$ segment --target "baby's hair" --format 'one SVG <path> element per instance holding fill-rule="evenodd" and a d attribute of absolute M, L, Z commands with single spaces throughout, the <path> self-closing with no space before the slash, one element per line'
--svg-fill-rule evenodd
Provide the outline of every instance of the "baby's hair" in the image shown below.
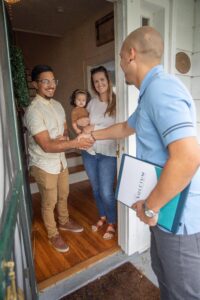
<path fill-rule="evenodd" d="M 75 90 L 74 90 L 70 98 L 71 102 L 70 100 L 70 104 L 73 106 L 76 106 L 75 101 L 78 94 L 82 94 L 86 95 L 86 103 L 85 108 L 91 99 L 91 96 L 89 92 L 86 90 L 81 89 L 77 89 Z"/>

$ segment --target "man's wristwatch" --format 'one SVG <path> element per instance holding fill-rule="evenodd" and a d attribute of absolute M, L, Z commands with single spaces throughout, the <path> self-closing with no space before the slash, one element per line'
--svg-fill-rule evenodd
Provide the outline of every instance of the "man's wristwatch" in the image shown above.
<path fill-rule="evenodd" d="M 147 207 L 146 202 L 144 204 L 144 211 L 145 215 L 149 218 L 152 218 L 158 215 L 158 212 L 155 212 Z"/>

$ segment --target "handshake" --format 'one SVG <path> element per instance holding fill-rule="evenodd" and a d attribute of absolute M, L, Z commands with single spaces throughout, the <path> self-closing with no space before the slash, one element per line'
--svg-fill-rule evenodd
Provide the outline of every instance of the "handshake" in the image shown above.
<path fill-rule="evenodd" d="M 92 125 L 88 124 L 88 118 L 82 118 L 77 121 L 78 125 L 82 127 L 83 129 L 82 133 L 79 134 L 76 139 L 82 145 L 79 149 L 87 150 L 88 148 L 92 147 L 92 146 L 96 140 L 93 135 L 94 125 Z"/>
<path fill-rule="evenodd" d="M 55 138 L 59 142 L 69 143 L 67 149 L 72 148 L 83 150 L 87 150 L 92 147 L 94 143 L 96 140 L 93 134 L 94 126 L 95 125 L 88 125 L 84 127 L 83 126 L 83 130 L 75 139 L 71 140 L 70 140 L 68 136 L 64 135 L 60 135 Z M 69 146 L 70 143 L 70 148 Z"/>
<path fill-rule="evenodd" d="M 88 130 L 88 132 L 83 132 L 80 134 L 74 139 L 72 139 L 70 140 L 68 135 L 58 135 L 54 140 L 54 142 L 59 143 L 64 143 L 66 149 L 75 148 L 75 149 L 86 150 L 92 147 L 94 143 L 96 140 L 93 135 L 92 132 L 93 131 Z"/>
<path fill-rule="evenodd" d="M 86 150 L 93 146 L 94 142 L 96 141 L 92 133 L 92 132 L 88 133 L 82 133 L 78 135 L 76 139 L 78 143 L 79 144 L 78 149 L 85 150 Z"/>

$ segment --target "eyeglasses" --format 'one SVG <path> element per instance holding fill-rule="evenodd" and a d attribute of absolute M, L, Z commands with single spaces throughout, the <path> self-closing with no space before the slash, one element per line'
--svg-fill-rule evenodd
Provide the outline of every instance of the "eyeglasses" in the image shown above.
<path fill-rule="evenodd" d="M 43 84 L 44 85 L 52 85 L 50 84 L 57 86 L 58 84 L 58 80 L 56 79 L 48 80 L 50 79 L 40 79 L 42 80 L 37 80 L 37 82 L 39 82 Z"/>

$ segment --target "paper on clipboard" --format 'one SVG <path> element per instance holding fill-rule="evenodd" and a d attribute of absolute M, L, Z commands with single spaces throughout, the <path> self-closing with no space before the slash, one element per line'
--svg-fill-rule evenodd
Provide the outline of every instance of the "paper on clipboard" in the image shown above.
<path fill-rule="evenodd" d="M 140 200 L 145 200 L 151 192 L 156 185 L 159 179 L 162 172 L 162 167 L 147 162 L 126 154 L 123 154 L 120 168 L 117 186 L 116 191 L 116 196 L 117 200 L 118 200 L 131 208 L 134 203 Z M 158 224 L 172 233 L 176 233 L 178 229 L 184 206 L 188 194 L 189 188 L 189 184 L 182 192 L 177 195 L 164 206 L 160 209 L 158 220 Z"/>

